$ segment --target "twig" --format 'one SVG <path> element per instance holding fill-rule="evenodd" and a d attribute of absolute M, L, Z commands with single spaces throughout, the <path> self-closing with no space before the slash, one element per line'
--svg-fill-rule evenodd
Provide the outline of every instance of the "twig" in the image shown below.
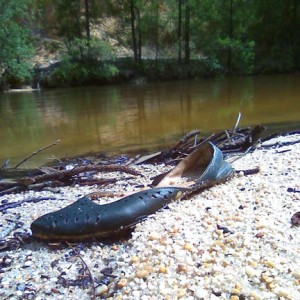
<path fill-rule="evenodd" d="M 22 164 L 28 160 L 35 155 L 55 145 L 58 145 L 60 141 L 61 140 L 58 140 L 53 143 L 47 146 L 41 148 L 37 150 L 25 158 L 12 168 L 16 169 Z"/>
<path fill-rule="evenodd" d="M 4 170 L 8 168 L 10 161 L 11 160 L 7 159 L 0 168 L 0 169 L 4 169 Z"/>
<path fill-rule="evenodd" d="M 193 130 L 189 132 L 182 137 L 176 144 L 171 147 L 168 151 L 171 151 L 177 149 L 183 144 L 187 142 L 190 138 L 195 137 L 195 139 L 200 132 L 200 130 Z"/>
<path fill-rule="evenodd" d="M 87 195 L 91 200 L 99 200 L 97 199 L 107 197 L 112 198 L 120 198 L 124 196 L 125 195 L 124 192 L 107 192 L 103 191 L 105 192 L 93 192 Z"/>
<path fill-rule="evenodd" d="M 8 209 L 15 208 L 22 205 L 23 203 L 27 203 L 32 202 L 36 203 L 40 201 L 49 200 L 56 200 L 56 198 L 50 197 L 43 197 L 39 198 L 33 198 L 25 199 L 20 201 L 8 203 L 6 203 L 2 205 L 0 205 L 0 212 L 2 212 Z"/>
<path fill-rule="evenodd" d="M 234 135 L 236 132 L 237 128 L 238 128 L 241 117 L 241 112 L 239 112 L 238 115 L 237 120 L 232 133 Z"/>
<path fill-rule="evenodd" d="M 255 167 L 257 168 L 242 170 L 237 170 L 234 172 L 238 173 L 242 172 L 244 176 L 252 175 L 256 174 L 260 172 L 260 168 L 259 167 Z"/>
<path fill-rule="evenodd" d="M 81 261 L 85 267 L 89 274 L 91 281 L 92 285 L 92 289 L 93 293 L 92 294 L 92 298 L 93 300 L 96 299 L 96 292 L 94 280 L 92 275 L 91 271 L 86 263 L 82 257 L 78 252 L 69 242 L 65 241 L 68 246 L 73 250 L 75 254 Z"/>

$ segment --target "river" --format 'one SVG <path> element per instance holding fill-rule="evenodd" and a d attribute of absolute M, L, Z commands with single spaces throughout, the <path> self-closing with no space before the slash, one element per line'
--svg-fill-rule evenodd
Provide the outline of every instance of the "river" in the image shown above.
<path fill-rule="evenodd" d="M 83 87 L 0 94 L 0 167 L 8 158 L 12 166 L 38 149 L 48 145 L 59 139 L 60 144 L 33 156 L 24 167 L 35 167 L 49 162 L 54 158 L 70 157 L 90 152 L 125 153 L 133 150 L 150 149 L 157 147 L 165 147 L 176 141 L 178 137 L 193 129 L 200 129 L 206 133 L 234 126 L 238 113 L 243 113 L 240 126 L 274 123 L 284 123 L 292 126 L 300 124 L 300 75 L 274 75 L 251 77 L 239 77 L 173 82 L 151 83 L 138 86 L 130 84 L 92 87 Z"/>

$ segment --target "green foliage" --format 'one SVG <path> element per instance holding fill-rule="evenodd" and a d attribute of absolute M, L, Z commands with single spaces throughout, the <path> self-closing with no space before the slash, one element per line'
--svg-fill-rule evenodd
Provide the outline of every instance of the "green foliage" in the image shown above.
<path fill-rule="evenodd" d="M 85 39 L 83 40 L 77 38 L 68 43 L 68 50 L 59 66 L 51 76 L 52 85 L 79 85 L 91 82 L 100 82 L 104 80 L 109 80 L 118 74 L 118 70 L 113 63 L 114 57 L 113 52 L 108 44 L 97 39 L 91 39 L 89 47 L 87 44 Z"/>
<path fill-rule="evenodd" d="M 56 24 L 59 35 L 64 37 L 69 40 L 71 40 L 76 37 L 81 37 L 82 34 L 83 20 L 81 17 L 81 5 L 80 0 L 55 0 L 55 15 L 58 22 Z"/>
<path fill-rule="evenodd" d="M 108 80 L 118 75 L 118 69 L 115 65 L 113 52 L 110 46 L 102 40 L 90 38 L 95 32 L 91 32 L 89 25 L 110 24 L 105 33 L 99 32 L 107 40 L 113 39 L 115 44 L 133 50 L 135 63 L 129 69 L 125 66 L 124 71 L 151 78 L 180 78 L 221 74 L 249 74 L 257 72 L 280 72 L 300 69 L 300 7 L 299 0 L 270 0 L 258 1 L 236 0 L 156 0 L 152 1 L 134 0 L 115 1 L 77 0 L 0 0 L 0 78 L 2 86 L 9 82 L 23 82 L 31 78 L 31 69 L 30 60 L 33 50 L 31 38 L 32 28 L 39 28 L 39 24 L 46 24 L 44 30 L 50 34 L 54 34 L 64 41 L 67 50 L 58 69 L 50 74 L 51 80 L 60 84 L 83 84 L 91 81 Z M 48 52 L 56 52 L 61 46 L 61 42 L 44 45 Z M 36 20 L 37 11 L 42 11 Z"/>
<path fill-rule="evenodd" d="M 33 6 L 33 1 L 29 0 L 6 0 L 8 1 L 0 0 L 0 20 L 1 24 L 0 29 L 0 38 L 1 42 L 0 53 L 0 86 L 4 87 L 6 84 L 22 82 L 31 78 L 32 73 L 31 70 L 30 59 L 33 53 L 33 48 L 30 33 L 31 23 L 34 19 L 33 13 L 31 9 Z"/>
<path fill-rule="evenodd" d="M 233 72 L 248 74 L 253 72 L 254 67 L 255 49 L 255 41 L 245 42 L 237 39 L 223 38 L 225 39 L 220 38 L 218 41 L 220 52 L 219 58 L 222 65 L 226 67 L 226 59 L 228 59 L 229 51 L 231 56 L 231 60 L 230 71 Z"/>

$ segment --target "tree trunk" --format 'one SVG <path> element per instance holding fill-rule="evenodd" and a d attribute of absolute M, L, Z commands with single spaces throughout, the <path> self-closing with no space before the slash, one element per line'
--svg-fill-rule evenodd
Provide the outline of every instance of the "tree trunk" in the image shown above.
<path fill-rule="evenodd" d="M 156 21 L 156 26 L 155 31 L 156 29 L 155 36 L 155 57 L 156 67 L 157 65 L 158 60 L 159 44 L 159 7 L 158 0 L 156 0 L 156 16 L 155 16 L 156 18 L 155 23 Z"/>
<path fill-rule="evenodd" d="M 185 0 L 185 35 L 184 39 L 185 43 L 185 64 L 189 64 L 190 60 L 190 49 L 189 45 L 190 35 L 190 15 L 189 0 Z"/>
<path fill-rule="evenodd" d="M 229 72 L 231 69 L 232 52 L 232 48 L 233 30 L 233 0 L 230 0 L 229 15 L 229 26 L 228 30 L 229 30 L 228 34 L 230 42 L 230 44 L 228 49 L 227 64 L 227 68 Z"/>
<path fill-rule="evenodd" d="M 294 0 L 293 2 L 292 15 L 292 28 L 291 27 L 292 36 L 293 53 L 294 65 L 297 69 L 300 67 L 300 58 L 299 60 L 300 54 L 300 44 L 299 40 L 300 36 L 299 31 L 296 31 L 292 29 L 293 28 L 299 28 L 300 23 L 299 22 L 299 15 L 298 17 L 299 11 L 299 5 L 298 0 Z"/>
<path fill-rule="evenodd" d="M 132 42 L 132 46 L 134 54 L 134 60 L 136 64 L 138 61 L 137 43 L 136 38 L 135 20 L 135 9 L 134 0 L 131 0 L 130 3 L 131 22 Z"/>
<path fill-rule="evenodd" d="M 182 0 L 178 0 L 178 36 L 178 63 L 180 63 L 182 62 L 181 51 L 181 40 L 182 24 Z"/>
<path fill-rule="evenodd" d="M 141 22 L 140 13 L 140 9 L 137 9 L 137 13 L 138 27 L 137 26 L 138 34 L 138 47 L 137 51 L 138 55 L 138 63 L 141 63 L 142 59 L 142 39 Z"/>
<path fill-rule="evenodd" d="M 90 24 L 89 7 L 89 0 L 85 0 L 85 22 L 86 34 L 87 44 L 89 48 L 90 46 Z"/>

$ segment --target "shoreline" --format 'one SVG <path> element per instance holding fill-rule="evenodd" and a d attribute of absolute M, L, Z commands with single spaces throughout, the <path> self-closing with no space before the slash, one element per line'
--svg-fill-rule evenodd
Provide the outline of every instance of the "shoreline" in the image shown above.
<path fill-rule="evenodd" d="M 225 183 L 213 187 L 185 201 L 171 203 L 168 209 L 163 209 L 137 225 L 130 238 L 124 242 L 79 244 L 74 246 L 80 254 L 91 271 L 96 289 L 97 299 L 224 299 L 300 299 L 300 265 L 299 226 L 291 226 L 291 216 L 300 210 L 300 185 L 299 181 L 300 173 L 300 134 L 273 138 L 265 142 L 252 152 L 242 157 L 232 164 L 238 171 L 259 167 L 261 172 L 254 175 L 244 176 L 241 172 Z M 21 297 L 29 299 L 92 299 L 92 289 L 81 261 L 70 247 L 54 249 L 41 242 L 32 242 L 16 250 L 0 252 L 0 296 L 4 299 L 17 299 Z M 31 197 L 51 197 L 55 200 L 44 201 L 34 204 L 28 203 L 0 214 L 0 232 L 12 222 L 20 223 L 21 228 L 11 232 L 7 239 L 16 231 L 28 231 L 32 221 L 44 213 L 56 210 L 73 202 L 80 197 L 99 189 L 94 186 L 86 187 L 62 187 L 57 191 L 28 192 L 0 197 L 0 202 L 4 200 L 9 202 L 18 201 Z M 146 174 L 146 178 L 135 177 L 124 174 L 115 174 L 119 179 L 117 183 L 100 188 L 101 191 L 124 192 L 132 192 L 137 190 L 139 186 L 148 184 L 151 177 L 159 174 L 167 168 L 161 165 L 142 165 L 134 167 Z M 111 174 L 100 174 L 99 178 L 111 177 Z M 101 203 L 116 200 L 103 198 Z M 295 140 L 295 144 L 284 144 Z"/>

